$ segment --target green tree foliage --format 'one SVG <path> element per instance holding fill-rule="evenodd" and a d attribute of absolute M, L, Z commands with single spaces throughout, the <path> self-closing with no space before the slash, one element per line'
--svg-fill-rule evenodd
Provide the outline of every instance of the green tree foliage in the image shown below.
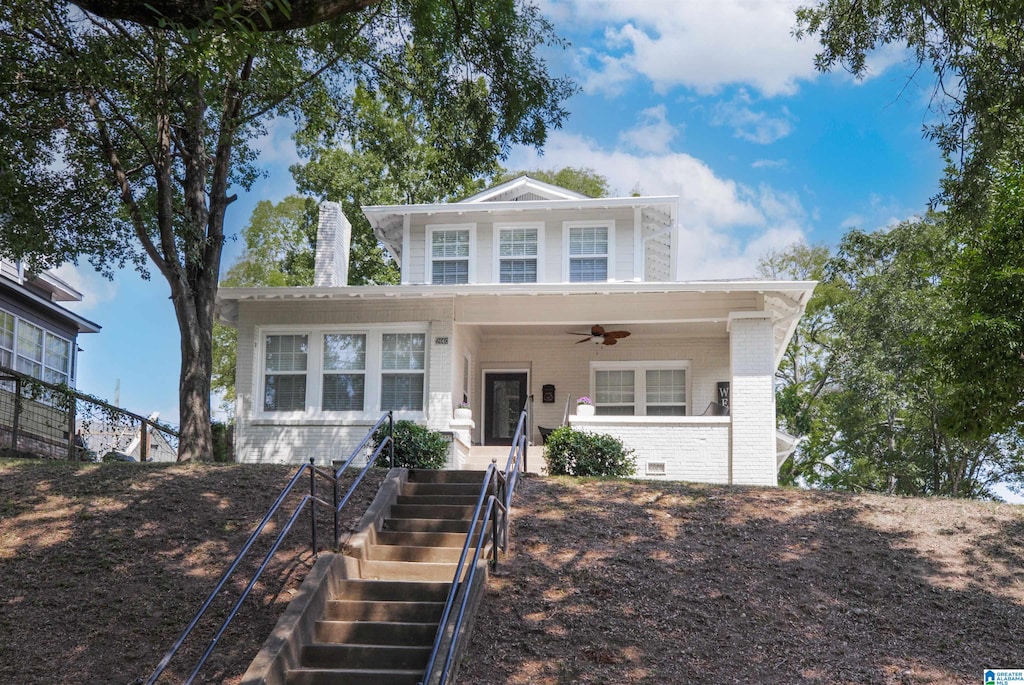
<path fill-rule="evenodd" d="M 433 431 L 412 421 L 401 420 L 394 423 L 394 466 L 413 469 L 441 469 L 445 467 L 450 443 L 440 432 Z M 378 429 L 374 436 L 374 448 L 378 448 L 388 435 L 388 429 L 386 425 Z M 390 463 L 390 456 L 386 447 L 379 456 L 376 465 L 380 467 L 388 467 Z"/>
<path fill-rule="evenodd" d="M 158 273 L 167 281 L 181 334 L 180 460 L 211 455 L 210 387 L 214 308 L 231 186 L 247 189 L 258 175 L 254 143 L 274 116 L 293 116 L 305 137 L 324 139 L 348 128 L 359 88 L 414 108 L 456 164 L 471 164 L 485 151 L 517 144 L 542 145 L 549 127 L 559 125 L 566 114 L 561 105 L 575 87 L 550 76 L 536 49 L 557 42 L 549 23 L 531 5 L 495 0 L 450 2 L 385 0 L 359 12 L 345 13 L 298 30 L 261 32 L 258 25 L 216 4 L 213 16 L 183 25 L 163 16 L 150 26 L 100 16 L 58 0 L 8 0 L 0 10 L 0 194 L 0 241 L 6 254 L 43 269 L 86 256 L 105 274 L 129 263 Z"/>
<path fill-rule="evenodd" d="M 545 443 L 545 457 L 549 475 L 559 475 L 624 478 L 635 474 L 636 465 L 633 450 L 625 448 L 622 442 L 612 436 L 604 434 L 597 434 L 576 430 L 568 426 L 564 426 L 552 432 Z"/>
<path fill-rule="evenodd" d="M 537 180 L 571 190 L 575 191 L 592 198 L 608 197 L 610 192 L 607 178 L 591 168 L 564 167 L 556 170 L 506 171 L 499 175 L 495 182 L 500 183 L 514 179 L 525 174 Z"/>

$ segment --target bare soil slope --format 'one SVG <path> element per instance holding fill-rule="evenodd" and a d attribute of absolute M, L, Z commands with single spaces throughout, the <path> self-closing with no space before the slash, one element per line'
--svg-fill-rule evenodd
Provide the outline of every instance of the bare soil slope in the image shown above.
<path fill-rule="evenodd" d="M 1024 667 L 1024 507 L 969 502 L 858 496 L 792 490 L 584 480 L 527 478 L 518 493 L 511 552 L 492 579 L 460 677 L 461 685 L 584 683 L 979 683 L 984 667 Z M 236 465 L 67 464 L 58 462 L 0 461 L 0 684 L 124 684 L 152 670 L 293 472 L 291 467 Z M 203 681 L 236 683 L 310 567 L 307 518 L 303 517 L 267 576 L 218 647 Z M 361 490 L 342 531 L 348 532 L 373 498 L 379 476 Z M 183 681 L 183 663 L 166 682 Z M 198 641 L 187 646 L 192 655 L 206 647 Z"/>
<path fill-rule="evenodd" d="M 772 489 L 529 478 L 517 493 L 511 555 L 492 579 L 460 677 L 460 685 L 587 683 L 981 683 L 984 668 L 1024 668 L 1024 506 L 932 499 L 911 499 Z"/>

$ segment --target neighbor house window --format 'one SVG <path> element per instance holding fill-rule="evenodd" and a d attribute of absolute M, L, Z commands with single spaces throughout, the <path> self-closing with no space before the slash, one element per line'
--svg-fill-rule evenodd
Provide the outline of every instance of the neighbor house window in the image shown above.
<path fill-rule="evenodd" d="M 566 223 L 567 228 L 568 280 L 572 282 L 597 282 L 609 280 L 609 272 L 611 261 L 612 231 L 610 224 L 586 224 Z"/>
<path fill-rule="evenodd" d="M 54 384 L 68 384 L 70 380 L 72 349 L 70 340 L 51 333 L 36 325 L 19 318 L 8 312 L 0 310 L 0 366 L 12 368 L 32 377 Z"/>
<path fill-rule="evenodd" d="M 654 361 L 650 362 L 592 362 L 592 383 L 597 415 L 677 416 L 687 416 L 687 362 Z"/>
<path fill-rule="evenodd" d="M 465 284 L 470 282 L 471 229 L 467 228 L 434 228 L 429 231 L 430 238 L 431 283 L 437 285 Z"/>
<path fill-rule="evenodd" d="M 537 228 L 518 227 L 499 229 L 499 283 L 536 283 L 538 279 L 539 232 Z"/>
<path fill-rule="evenodd" d="M 70 341 L 59 337 L 47 332 L 45 336 L 44 381 L 55 384 L 67 384 L 69 380 L 71 354 Z"/>
<path fill-rule="evenodd" d="M 326 411 L 362 411 L 364 407 L 366 354 L 366 336 L 361 334 L 326 333 L 323 337 L 322 409 Z"/>
<path fill-rule="evenodd" d="M 0 365 L 9 368 L 13 367 L 14 361 L 15 339 L 15 317 L 11 314 L 5 311 L 0 310 Z"/>
<path fill-rule="evenodd" d="M 308 334 L 303 334 L 266 335 L 264 366 L 264 411 L 301 411 L 305 409 L 306 399 L 308 352 Z"/>
<path fill-rule="evenodd" d="M 43 379 L 42 368 L 44 345 L 44 329 L 24 321 L 19 321 L 17 336 L 17 370 L 39 379 Z"/>
<path fill-rule="evenodd" d="M 425 335 L 421 333 L 383 333 L 382 338 L 381 381 L 381 411 L 395 410 L 400 411 L 422 411 L 423 403 L 425 372 Z"/>

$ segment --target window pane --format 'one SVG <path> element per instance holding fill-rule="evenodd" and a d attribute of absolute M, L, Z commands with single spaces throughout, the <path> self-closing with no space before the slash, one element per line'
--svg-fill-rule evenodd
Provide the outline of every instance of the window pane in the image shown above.
<path fill-rule="evenodd" d="M 45 363 L 47 367 L 56 371 L 64 375 L 65 381 L 70 367 L 70 342 L 54 335 L 46 333 L 46 356 Z"/>
<path fill-rule="evenodd" d="M 278 375 L 270 374 L 265 377 L 264 406 L 264 411 L 300 411 L 305 409 L 306 375 L 300 374 Z"/>
<path fill-rule="evenodd" d="M 621 405 L 617 406 L 596 406 L 595 411 L 596 415 L 613 416 L 632 416 L 634 413 L 634 407 L 630 405 Z"/>
<path fill-rule="evenodd" d="M 570 282 L 594 282 L 607 280 L 607 258 L 575 258 L 570 260 Z"/>
<path fill-rule="evenodd" d="M 652 406 L 648 405 L 647 410 L 647 416 L 686 416 L 686 408 L 682 405 L 672 405 Z"/>
<path fill-rule="evenodd" d="M 323 367 L 325 371 L 354 370 L 365 370 L 365 335 L 357 334 L 325 334 L 324 339 L 324 354 Z"/>
<path fill-rule="evenodd" d="M 405 410 L 418 411 L 423 409 L 423 399 L 424 377 L 421 373 L 415 374 L 384 374 L 382 380 L 381 411 L 393 410 Z"/>
<path fill-rule="evenodd" d="M 432 283 L 437 285 L 468 284 L 468 277 L 469 265 L 468 260 L 453 260 L 449 261 L 434 261 L 432 264 Z"/>
<path fill-rule="evenodd" d="M 388 334 L 382 335 L 382 369 L 387 370 L 424 370 L 425 352 L 425 334 Z"/>
<path fill-rule="evenodd" d="M 42 362 L 43 356 L 43 330 L 38 327 L 23 321 L 22 321 L 18 328 L 18 355 L 32 361 L 38 362 Z"/>
<path fill-rule="evenodd" d="M 500 262 L 500 283 L 537 283 L 537 265 L 535 259 L 507 259 Z"/>
<path fill-rule="evenodd" d="M 507 229 L 501 231 L 499 255 L 503 257 L 537 256 L 538 233 L 536 229 Z"/>
<path fill-rule="evenodd" d="M 667 404 L 685 404 L 685 372 L 681 369 L 674 370 L 647 370 L 646 375 L 646 403 Z"/>
<path fill-rule="evenodd" d="M 596 371 L 595 376 L 595 400 L 598 405 L 607 404 L 634 404 L 634 372 L 630 370 L 610 370 L 608 371 Z"/>
<path fill-rule="evenodd" d="M 43 380 L 49 383 L 56 384 L 68 383 L 68 378 L 67 374 L 47 368 L 46 368 L 44 372 Z"/>
<path fill-rule="evenodd" d="M 572 227 L 570 231 L 570 255 L 606 255 L 608 251 L 608 227 Z"/>
<path fill-rule="evenodd" d="M 308 335 L 302 334 L 300 335 L 269 335 L 266 339 L 266 371 L 270 372 L 279 371 L 285 372 L 290 371 L 306 371 L 307 365 Z"/>
<path fill-rule="evenodd" d="M 323 379 L 323 387 L 322 408 L 326 411 L 362 411 L 364 406 L 364 395 L 365 377 L 361 374 L 326 374 Z"/>
<path fill-rule="evenodd" d="M 6 350 L 13 354 L 14 346 L 14 316 L 8 312 L 0 311 L 0 349 Z"/>
<path fill-rule="evenodd" d="M 432 232 L 432 256 L 435 258 L 448 258 L 469 257 L 469 230 L 444 230 Z"/>

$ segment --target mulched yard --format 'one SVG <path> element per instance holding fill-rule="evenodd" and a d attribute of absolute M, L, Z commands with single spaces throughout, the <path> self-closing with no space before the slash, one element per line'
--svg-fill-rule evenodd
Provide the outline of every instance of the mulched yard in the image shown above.
<path fill-rule="evenodd" d="M 516 504 L 511 552 L 493 575 L 459 679 L 462 685 L 585 683 L 980 683 L 983 668 L 1024 666 L 1024 507 L 937 499 L 925 500 L 773 489 L 530 477 L 522 481 Z M 77 464 L 0 460 L 0 684 L 125 683 L 151 672 L 290 476 L 295 467 L 240 465 Z M 306 517 L 218 647 L 202 681 L 236 683 L 311 566 Z M 382 473 L 360 491 L 342 530 L 352 527 L 371 501 Z M 180 682 L 191 660 L 185 657 L 164 682 Z M 200 653 L 206 641 L 193 641 L 186 651 Z"/>

